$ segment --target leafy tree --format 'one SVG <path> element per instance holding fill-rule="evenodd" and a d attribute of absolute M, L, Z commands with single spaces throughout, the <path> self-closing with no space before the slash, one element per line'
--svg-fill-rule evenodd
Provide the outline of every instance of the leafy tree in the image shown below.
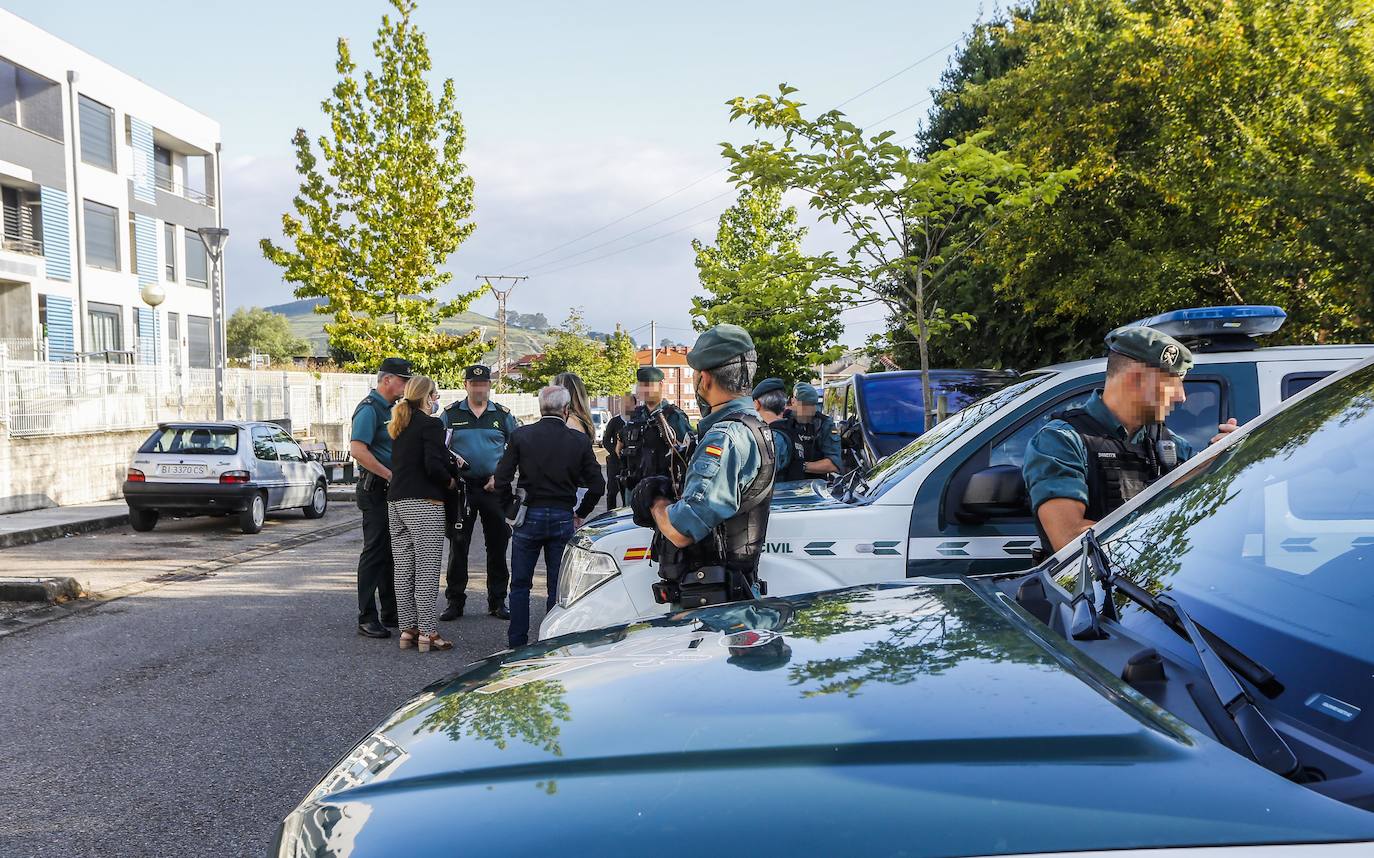
<path fill-rule="evenodd" d="M 816 286 L 819 273 L 794 264 L 806 229 L 798 226 L 796 208 L 781 204 L 781 191 L 775 188 L 744 189 L 736 203 L 721 214 L 715 246 L 693 239 L 699 281 L 709 295 L 693 297 L 694 326 L 700 331 L 721 323 L 734 323 L 748 330 L 758 350 L 758 376 L 779 377 L 789 381 L 810 379 L 813 366 L 833 360 L 843 351 L 837 342 L 844 329 L 839 317 L 850 290 L 834 285 Z"/>
<path fill-rule="evenodd" d="M 572 372 L 581 377 L 590 396 L 627 392 L 633 385 L 637 362 L 632 338 L 618 328 L 604 342 L 590 338 L 580 309 L 573 308 L 562 327 L 553 332 L 553 340 L 539 358 L 532 363 L 519 382 L 520 389 L 535 393 L 559 373 Z"/>
<path fill-rule="evenodd" d="M 928 157 L 893 141 L 894 131 L 868 136 L 836 110 L 809 119 L 802 115 L 803 104 L 790 96 L 797 90 L 784 84 L 777 96 L 763 95 L 731 101 L 731 119 L 744 118 L 755 128 L 783 132 L 781 143 L 758 142 L 739 147 L 723 144 L 736 184 L 801 190 L 810 195 L 810 205 L 823 218 L 841 226 L 850 244 L 842 258 L 831 252 L 810 256 L 795 252 L 770 259 L 768 265 L 776 273 L 846 281 L 868 300 L 881 302 L 917 342 L 923 379 L 923 403 L 927 427 L 937 418 L 929 382 L 929 343 L 958 325 L 970 329 L 974 320 L 968 313 L 949 313 L 939 302 L 941 282 L 954 263 L 974 250 L 1015 212 L 1053 202 L 1075 173 L 1047 168 L 1033 169 L 1005 154 L 982 148 L 983 134 L 960 142 L 950 141 Z M 978 230 L 957 229 L 974 217 L 981 220 Z"/>
<path fill-rule="evenodd" d="M 450 385 L 460 383 L 462 367 L 478 359 L 482 351 L 478 331 L 458 336 L 439 331 L 441 321 L 464 312 L 485 289 L 460 294 L 452 301 L 440 301 L 435 295 L 453 276 L 438 269 L 473 231 L 472 181 L 460 159 L 466 139 L 452 79 L 445 80 L 437 101 L 425 77 L 432 67 L 424 35 L 411 23 L 415 0 L 390 0 L 399 17 L 384 16 L 373 46 L 380 70 L 363 72 L 360 80 L 347 40 L 338 41 L 336 69 L 341 78 L 322 107 L 332 132 L 316 139 L 318 158 L 304 128 L 293 137 L 302 182 L 293 209 L 281 218 L 289 249 L 264 238 L 260 244 L 266 258 L 280 267 L 300 298 L 323 297 L 316 311 L 334 318 L 325 326 L 333 353 L 349 357 L 349 368 L 370 371 L 388 354 L 409 356 L 418 370 Z"/>
<path fill-rule="evenodd" d="M 246 358 L 255 352 L 268 355 L 273 362 L 287 362 L 294 357 L 309 355 L 311 350 L 309 341 L 293 334 L 287 317 L 259 307 L 237 309 L 226 322 L 226 345 L 230 358 Z"/>

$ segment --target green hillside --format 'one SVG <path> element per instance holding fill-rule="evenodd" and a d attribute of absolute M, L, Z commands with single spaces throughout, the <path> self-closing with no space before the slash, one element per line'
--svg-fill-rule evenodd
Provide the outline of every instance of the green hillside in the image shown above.
<path fill-rule="evenodd" d="M 307 299 L 268 307 L 264 309 L 286 316 L 293 332 L 311 342 L 312 355 L 323 356 L 327 354 L 327 340 L 323 327 L 328 317 L 313 312 L 313 308 L 320 303 L 320 299 Z M 495 343 L 499 322 L 494 318 L 473 312 L 466 312 L 441 325 L 443 331 L 459 334 L 465 333 L 477 328 L 483 328 L 482 340 L 491 348 L 484 358 L 489 363 L 495 360 Z M 552 338 L 547 334 L 510 326 L 508 330 L 510 341 L 510 354 L 512 359 L 531 353 L 541 352 Z"/>

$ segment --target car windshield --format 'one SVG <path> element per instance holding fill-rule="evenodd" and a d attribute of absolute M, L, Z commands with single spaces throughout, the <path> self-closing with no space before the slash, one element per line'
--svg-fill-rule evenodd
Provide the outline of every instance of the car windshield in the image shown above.
<path fill-rule="evenodd" d="M 1374 652 L 1370 621 L 1374 608 L 1374 455 L 1374 366 L 1366 366 L 1273 416 L 1225 450 L 1184 471 L 1174 484 L 1137 507 L 1099 537 L 1114 564 L 1152 591 L 1170 590 L 1199 622 L 1275 672 L 1287 689 L 1272 704 L 1290 717 L 1368 750 L 1374 748 L 1374 721 L 1355 716 L 1374 707 L 1374 684 L 1369 681 Z M 1132 603 L 1123 603 L 1123 621 L 1132 628 L 1157 627 L 1157 620 Z"/>
<path fill-rule="evenodd" d="M 161 427 L 152 434 L 138 450 L 142 453 L 165 453 L 191 455 L 228 455 L 238 451 L 238 432 L 236 428 L 219 426 L 179 426 L 175 427 Z"/>
<path fill-rule="evenodd" d="M 1056 376 L 1053 372 L 1026 375 L 1023 380 L 998 390 L 966 407 L 957 414 L 945 420 L 898 451 L 878 461 L 862 478 L 869 487 L 859 494 L 867 495 L 879 494 L 898 482 L 908 473 L 957 439 L 984 426 L 997 412 L 1026 392 L 1040 386 Z"/>
<path fill-rule="evenodd" d="M 863 387 L 864 418 L 869 430 L 877 434 L 919 435 L 924 427 L 921 381 L 920 374 L 878 374 L 865 377 Z M 963 377 L 932 377 L 932 393 L 937 403 L 942 402 L 944 413 L 952 414 L 1005 385 L 1008 379 L 993 376 L 969 376 Z"/>

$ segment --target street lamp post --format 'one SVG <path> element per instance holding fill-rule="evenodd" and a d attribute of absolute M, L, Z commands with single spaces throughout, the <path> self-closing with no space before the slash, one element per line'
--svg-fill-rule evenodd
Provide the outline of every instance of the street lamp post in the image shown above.
<path fill-rule="evenodd" d="M 203 227 L 196 230 L 211 260 L 214 356 L 216 421 L 223 421 L 225 417 L 224 377 L 226 352 L 224 339 L 223 312 L 222 254 L 229 235 L 229 230 L 222 227 Z"/>

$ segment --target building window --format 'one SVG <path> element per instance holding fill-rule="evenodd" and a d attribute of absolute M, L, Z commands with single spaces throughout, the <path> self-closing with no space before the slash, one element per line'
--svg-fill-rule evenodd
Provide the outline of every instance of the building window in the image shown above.
<path fill-rule="evenodd" d="M 155 184 L 157 188 L 167 191 L 174 191 L 175 187 L 173 177 L 172 154 L 170 150 L 164 147 L 155 145 L 154 150 Z"/>
<path fill-rule="evenodd" d="M 133 212 L 129 212 L 128 219 L 129 255 L 131 265 L 131 271 L 136 274 L 139 272 L 139 261 L 137 250 L 136 220 Z M 138 322 L 135 318 L 135 326 Z"/>
<path fill-rule="evenodd" d="M 174 283 L 177 278 L 175 240 L 176 228 L 174 224 L 164 222 L 164 246 L 165 268 L 165 279 Z"/>
<path fill-rule="evenodd" d="M 185 231 L 185 276 L 188 284 L 205 288 L 208 282 L 208 257 L 203 243 L 197 233 L 190 228 Z"/>
<path fill-rule="evenodd" d="M 213 346 L 211 336 L 211 320 L 206 317 L 187 315 L 188 350 L 188 363 L 191 368 L 211 368 L 213 364 L 212 352 Z"/>
<path fill-rule="evenodd" d="M 111 171 L 115 170 L 114 133 L 114 111 L 110 108 L 83 95 L 79 99 L 80 147 L 82 161 Z"/>
<path fill-rule="evenodd" d="M 58 83 L 48 79 L 0 58 L 0 119 L 58 141 L 63 141 L 61 89 Z"/>
<path fill-rule="evenodd" d="M 168 312 L 167 317 L 167 337 L 168 363 L 173 366 L 180 366 L 181 362 L 180 353 L 180 318 L 178 314 Z"/>
<path fill-rule="evenodd" d="M 116 352 L 122 350 L 122 307 L 91 302 L 87 304 L 91 338 L 88 351 L 97 352 Z"/>
<path fill-rule="evenodd" d="M 85 199 L 83 206 L 85 240 L 84 245 L 87 265 L 112 270 L 119 270 L 118 239 L 118 209 Z"/>
<path fill-rule="evenodd" d="M 12 187 L 2 187 L 0 191 L 0 247 L 10 251 L 37 255 L 42 253 L 42 229 L 41 206 L 38 192 Z"/>

